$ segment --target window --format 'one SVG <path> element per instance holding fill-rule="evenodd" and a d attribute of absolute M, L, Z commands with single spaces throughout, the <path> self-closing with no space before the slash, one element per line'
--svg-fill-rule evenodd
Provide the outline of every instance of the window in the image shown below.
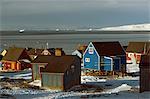
<path fill-rule="evenodd" d="M 93 48 L 94 47 L 89 47 L 89 54 L 93 54 L 94 53 Z"/>
<path fill-rule="evenodd" d="M 90 58 L 85 58 L 85 62 L 90 62 Z"/>
<path fill-rule="evenodd" d="M 45 68 L 45 65 L 39 65 L 38 68 L 39 69 L 38 73 L 40 74 L 41 73 L 40 70 L 41 68 Z"/>

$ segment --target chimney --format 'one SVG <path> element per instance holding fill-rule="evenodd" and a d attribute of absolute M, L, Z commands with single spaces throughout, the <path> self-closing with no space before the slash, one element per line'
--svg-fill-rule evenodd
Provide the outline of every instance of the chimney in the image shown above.
<path fill-rule="evenodd" d="M 55 56 L 61 56 L 62 54 L 62 48 L 56 48 L 55 51 Z"/>
<path fill-rule="evenodd" d="M 35 47 L 34 53 L 36 54 L 37 53 L 37 49 Z"/>

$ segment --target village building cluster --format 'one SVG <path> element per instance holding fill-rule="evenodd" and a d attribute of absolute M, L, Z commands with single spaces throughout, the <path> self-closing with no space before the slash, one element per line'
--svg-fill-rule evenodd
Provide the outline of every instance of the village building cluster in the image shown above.
<path fill-rule="evenodd" d="M 99 71 L 100 74 L 104 74 L 104 72 L 107 76 L 108 73 L 115 74 L 120 73 L 123 75 L 139 72 L 140 74 L 140 92 L 146 91 L 150 91 L 150 84 L 145 84 L 150 82 L 150 42 L 129 42 L 128 46 L 124 47 L 117 41 L 111 41 L 113 42 L 108 41 L 110 42 L 91 42 L 86 46 L 81 46 L 73 52 L 72 51 L 72 55 L 68 55 L 64 52 L 62 48 L 49 48 L 43 49 L 29 48 L 25 48 L 11 47 L 7 49 L 1 50 L 3 49 L 0 49 L 1 53 L 0 58 L 0 71 L 6 72 L 9 71 L 19 71 L 30 68 L 32 69 L 32 80 L 41 80 L 41 85 L 44 87 L 50 88 L 51 89 L 66 90 L 70 88 L 75 85 L 79 85 L 81 82 L 81 70 L 84 70 Z"/>

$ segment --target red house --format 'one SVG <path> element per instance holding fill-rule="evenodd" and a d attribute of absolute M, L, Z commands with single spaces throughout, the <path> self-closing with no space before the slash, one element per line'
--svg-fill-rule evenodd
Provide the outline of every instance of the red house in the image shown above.
<path fill-rule="evenodd" d="M 22 70 L 26 68 L 30 68 L 31 66 L 30 62 L 30 58 L 27 53 L 25 48 L 22 48 L 10 47 L 7 51 L 6 55 L 2 58 L 2 69 L 5 70 L 16 70 L 14 71 Z"/>
<path fill-rule="evenodd" d="M 138 72 L 139 72 L 139 64 L 141 59 L 141 55 L 143 55 L 147 53 L 148 53 L 148 52 L 150 48 L 150 42 L 129 42 L 128 46 L 126 50 L 126 55 L 127 63 L 126 67 L 127 66 L 126 70 L 127 68 L 127 73 Z"/>

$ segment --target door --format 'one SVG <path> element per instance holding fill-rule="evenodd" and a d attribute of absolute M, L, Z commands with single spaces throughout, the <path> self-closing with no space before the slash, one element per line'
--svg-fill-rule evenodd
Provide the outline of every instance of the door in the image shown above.
<path fill-rule="evenodd" d="M 119 57 L 115 57 L 113 61 L 114 61 L 114 67 L 113 65 L 114 69 L 112 70 L 116 71 L 120 71 L 121 63 L 121 59 Z"/>

